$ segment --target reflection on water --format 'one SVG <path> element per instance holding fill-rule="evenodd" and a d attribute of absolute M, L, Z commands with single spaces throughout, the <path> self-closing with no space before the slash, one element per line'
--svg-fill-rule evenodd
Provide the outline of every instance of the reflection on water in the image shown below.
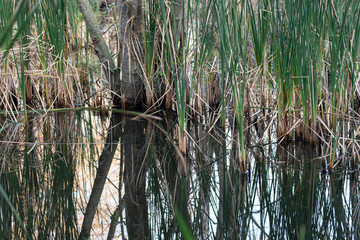
<path fill-rule="evenodd" d="M 273 144 L 258 146 L 249 138 L 246 154 L 251 163 L 249 172 L 245 174 L 240 171 L 238 147 L 229 130 L 223 131 L 215 126 L 207 126 L 196 122 L 189 125 L 189 149 L 186 155 L 180 157 L 177 142 L 176 120 L 169 117 L 160 122 L 136 120 L 120 115 L 114 115 L 109 119 L 103 119 L 88 112 L 60 113 L 43 116 L 30 116 L 29 125 L 22 125 L 4 119 L 0 120 L 3 127 L 0 133 L 1 185 L 7 195 L 1 194 L 0 239 L 202 239 L 360 239 L 360 211 L 358 174 L 342 171 L 330 173 L 323 172 L 322 148 L 298 143 L 285 146 Z M 250 129 L 246 134 L 252 137 L 256 133 Z"/>

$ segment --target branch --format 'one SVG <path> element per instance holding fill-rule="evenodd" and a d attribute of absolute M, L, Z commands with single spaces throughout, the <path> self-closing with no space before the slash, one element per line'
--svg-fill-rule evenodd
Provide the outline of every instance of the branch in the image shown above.
<path fill-rule="evenodd" d="M 94 48 L 99 59 L 103 64 L 105 63 L 106 68 L 112 72 L 116 69 L 116 66 L 108 47 L 105 42 L 105 41 L 102 36 L 102 33 L 96 19 L 96 17 L 92 10 L 88 0 L 77 0 L 78 4 L 83 15 L 87 26 L 87 28 L 91 36 L 94 46 Z M 116 89 L 111 89 L 114 90 Z"/>

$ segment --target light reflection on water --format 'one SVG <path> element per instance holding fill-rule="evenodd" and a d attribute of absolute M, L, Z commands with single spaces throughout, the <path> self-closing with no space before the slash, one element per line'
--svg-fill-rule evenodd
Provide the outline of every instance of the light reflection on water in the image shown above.
<path fill-rule="evenodd" d="M 276 239 L 359 238 L 358 197 L 359 187 L 357 174 L 350 174 L 340 168 L 332 174 L 324 173 L 321 148 L 298 143 L 285 146 L 275 144 L 255 145 L 258 138 L 254 130 L 249 129 L 246 153 L 250 163 L 249 171 L 245 174 L 240 172 L 238 145 L 230 138 L 236 130 L 227 129 L 225 134 L 218 128 L 191 123 L 188 132 L 192 140 L 186 156 L 187 173 L 175 149 L 177 142 L 176 132 L 173 126 L 174 119 L 166 119 L 162 122 L 133 121 L 128 117 L 118 115 L 111 118 L 102 118 L 89 112 L 59 113 L 42 117 L 34 116 L 31 127 L 15 125 L 2 132 L 1 153 L 2 159 L 7 159 L 1 178 L 3 186 L 32 238 L 51 237 L 58 239 L 71 239 L 90 235 L 91 239 L 105 239 L 112 235 L 115 239 L 177 239 L 187 234 L 195 239 Z M 25 238 L 25 232 L 18 224 L 14 224 L 14 218 L 5 201 L 1 200 L 2 208 L 0 221 L 2 226 L 12 226 L 8 229 L 0 228 L 0 235 L 5 238 Z M 99 157 L 104 164 L 99 164 Z"/>

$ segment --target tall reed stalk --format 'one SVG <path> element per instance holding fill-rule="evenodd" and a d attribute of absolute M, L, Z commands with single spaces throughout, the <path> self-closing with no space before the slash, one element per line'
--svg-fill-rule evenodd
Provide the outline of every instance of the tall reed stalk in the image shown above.
<path fill-rule="evenodd" d="M 221 105 L 221 122 L 224 127 L 234 115 L 239 135 L 240 163 L 244 171 L 246 167 L 244 132 L 248 123 L 256 123 L 258 119 L 265 119 L 277 113 L 277 139 L 291 141 L 294 137 L 315 144 L 321 142 L 332 142 L 332 148 L 337 148 L 338 142 L 344 133 L 339 131 L 344 122 L 346 116 L 351 116 L 351 130 L 344 126 L 343 131 L 351 131 L 353 147 L 356 137 L 354 130 L 356 118 L 353 110 L 359 97 L 354 92 L 357 87 L 360 32 L 359 21 L 360 7 L 358 1 L 314 1 L 275 0 L 271 1 L 227 0 L 214 1 L 152 0 L 137 4 L 143 16 L 137 23 L 143 32 L 129 42 L 129 49 L 135 53 L 132 60 L 136 59 L 139 66 L 135 71 L 142 79 L 146 94 L 146 106 L 152 110 L 164 107 L 166 111 L 176 110 L 180 143 L 186 153 L 186 132 L 190 116 L 213 125 L 220 117 L 206 112 L 218 114 Z M 0 9 L 0 45 L 2 49 L 1 71 L 13 77 L 22 109 L 26 112 L 28 107 L 37 108 L 72 105 L 77 104 L 85 106 L 96 104 L 97 99 L 110 95 L 107 79 L 101 71 L 100 63 L 95 60 L 88 34 L 82 30 L 84 26 L 79 9 L 74 1 L 61 0 L 51 1 L 15 1 L 5 0 Z M 111 36 L 116 36 L 118 28 L 114 23 L 104 28 L 103 36 L 108 43 L 114 42 Z M 334 164 L 336 150 L 328 149 L 329 153 L 334 153 L 329 161 L 330 169 Z M 260 112 L 250 115 L 252 108 L 261 108 Z M 107 11 L 96 11 L 95 2 L 93 9 L 98 15 Z M 122 55 L 115 52 L 110 58 Z M 6 9 L 15 9 L 11 15 Z M 104 14 L 101 19 L 111 19 Z M 10 102 L 3 97 L 1 102 Z"/>
<path fill-rule="evenodd" d="M 247 40 L 248 28 L 246 20 L 247 18 L 247 1 L 240 1 L 240 2 L 232 0 L 233 1 L 219 1 L 214 4 L 216 14 L 216 18 L 219 32 L 220 40 L 221 71 L 223 86 L 226 86 L 226 81 L 228 81 L 231 87 L 232 92 L 235 117 L 238 127 L 240 155 L 240 164 L 242 171 L 246 171 L 246 162 L 244 136 L 244 127 L 245 115 L 244 111 L 245 95 L 247 68 Z"/>

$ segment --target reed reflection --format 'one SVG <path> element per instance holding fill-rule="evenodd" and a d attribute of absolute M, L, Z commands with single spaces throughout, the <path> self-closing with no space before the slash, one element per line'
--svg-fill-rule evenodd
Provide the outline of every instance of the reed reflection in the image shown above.
<path fill-rule="evenodd" d="M 12 160 L 6 163 L 1 175 L 1 183 L 22 222 L 18 221 L 4 198 L 0 198 L 1 209 L 0 220 L 0 237 L 5 239 L 30 237 L 39 239 L 48 237 L 72 239 L 102 238 L 141 239 L 305 239 L 331 238 L 346 239 L 359 237 L 360 212 L 358 175 L 354 173 L 335 172 L 329 173 L 324 170 L 323 164 L 326 160 L 319 147 L 300 143 L 283 145 L 251 146 L 252 141 L 247 142 L 246 156 L 249 161 L 246 174 L 242 170 L 240 149 L 229 130 L 224 131 L 220 126 L 210 126 L 196 122 L 189 124 L 186 134 L 190 140 L 185 154 L 179 151 L 176 120 L 170 116 L 159 122 L 133 119 L 122 115 L 113 114 L 108 122 L 104 123 L 106 140 L 104 145 L 87 144 L 100 140 L 98 136 L 93 139 L 88 133 L 92 131 L 93 121 L 82 114 L 65 114 L 59 113 L 40 119 L 30 118 L 30 125 L 12 129 L 23 134 L 22 145 L 8 144 L 0 150 Z M 77 190 L 86 183 L 91 186 L 91 193 L 88 199 L 85 191 Z M 95 161 L 88 160 L 86 165 L 79 160 L 89 152 Z M 87 168 L 96 169 L 96 175 L 88 174 Z M 109 203 L 106 198 L 110 195 L 117 201 Z M 84 180 L 78 177 L 83 171 L 87 174 Z M 86 208 L 83 220 L 79 211 Z M 109 195 L 108 185 L 115 186 Z M 117 177 L 114 181 L 111 175 L 114 171 Z M 84 125 L 84 119 L 88 120 L 88 125 Z M 82 145 L 85 138 L 89 141 Z"/>
<path fill-rule="evenodd" d="M 45 239 L 50 238 L 77 239 L 77 229 L 74 193 L 74 178 L 76 166 L 74 159 L 75 147 L 71 143 L 75 137 L 76 122 L 74 113 L 56 113 L 45 120 L 41 117 L 28 114 L 29 123 L 23 126 L 14 124 L 14 128 L 7 128 L 7 132 L 3 132 L 10 141 L 1 143 L 1 152 L 8 160 L 4 163 L 1 173 L 2 186 L 14 209 L 10 208 L 8 203 L 3 195 L 1 196 L 0 239 Z M 57 144 L 44 144 L 44 142 L 54 142 Z M 11 139 L 11 134 L 17 137 Z"/>

